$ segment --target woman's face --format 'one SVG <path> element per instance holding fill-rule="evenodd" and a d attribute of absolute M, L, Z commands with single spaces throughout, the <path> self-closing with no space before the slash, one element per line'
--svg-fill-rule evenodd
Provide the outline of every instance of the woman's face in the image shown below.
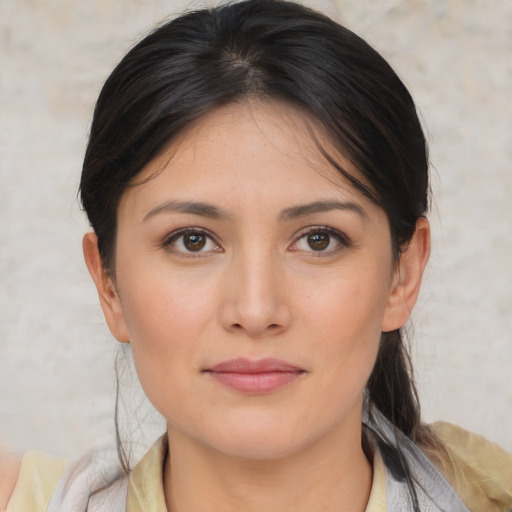
<path fill-rule="evenodd" d="M 399 327 L 392 312 L 399 280 L 392 254 L 389 228 L 385 213 L 357 191 L 323 159 L 308 133 L 300 114 L 288 107 L 253 102 L 225 107 L 202 118 L 137 177 L 139 184 L 126 190 L 119 205 L 116 256 L 116 290 L 111 313 L 106 316 L 112 331 L 119 340 L 130 342 L 138 375 L 147 396 L 168 422 L 170 433 L 227 454 L 251 458 L 270 458 L 288 455 L 328 438 L 360 430 L 363 389 L 374 364 L 382 331 Z"/>

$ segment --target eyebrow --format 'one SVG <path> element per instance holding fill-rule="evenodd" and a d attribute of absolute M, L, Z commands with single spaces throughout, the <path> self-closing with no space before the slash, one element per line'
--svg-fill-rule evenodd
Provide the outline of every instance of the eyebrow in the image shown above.
<path fill-rule="evenodd" d="M 369 218 L 366 212 L 362 207 L 357 204 L 352 202 L 330 201 L 317 201 L 311 203 L 290 207 L 282 211 L 280 215 L 280 220 L 287 221 L 318 213 L 328 212 L 333 210 L 352 211 L 364 218 Z"/>
<path fill-rule="evenodd" d="M 150 210 L 143 218 L 143 222 L 147 221 L 151 218 L 161 213 L 179 213 L 190 214 L 215 219 L 227 219 L 233 217 L 230 213 L 216 206 L 207 203 L 201 202 L 170 200 L 159 205 Z M 363 208 L 357 204 L 352 202 L 330 201 L 317 201 L 311 203 L 290 207 L 281 211 L 279 218 L 282 221 L 288 221 L 314 214 L 335 210 L 352 211 L 364 218 L 367 218 L 367 214 Z"/>
<path fill-rule="evenodd" d="M 231 217 L 229 213 L 211 204 L 200 202 L 171 200 L 163 203 L 155 207 L 146 214 L 143 220 L 145 222 L 160 213 L 179 213 L 190 214 L 215 219 L 225 219 Z"/>

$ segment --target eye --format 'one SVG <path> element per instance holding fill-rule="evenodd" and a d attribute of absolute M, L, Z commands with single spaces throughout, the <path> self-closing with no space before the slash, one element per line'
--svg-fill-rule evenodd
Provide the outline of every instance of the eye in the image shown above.
<path fill-rule="evenodd" d="M 177 231 L 173 233 L 164 241 L 163 245 L 166 249 L 174 252 L 188 254 L 209 252 L 212 251 L 219 251 L 221 250 L 217 243 L 204 230 L 186 228 Z"/>
<path fill-rule="evenodd" d="M 308 252 L 326 253 L 331 254 L 349 245 L 349 242 L 346 236 L 340 232 L 331 228 L 323 227 L 315 227 L 310 229 L 298 238 L 296 242 L 292 245 L 291 249 Z"/>

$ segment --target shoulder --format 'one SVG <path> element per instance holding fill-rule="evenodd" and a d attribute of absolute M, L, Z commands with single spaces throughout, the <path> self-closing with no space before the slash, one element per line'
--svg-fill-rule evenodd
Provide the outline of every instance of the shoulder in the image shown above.
<path fill-rule="evenodd" d="M 22 458 L 19 455 L 10 453 L 2 453 L 0 456 L 0 510 L 4 510 L 6 507 L 13 490 L 17 482 Z"/>
<path fill-rule="evenodd" d="M 64 470 L 67 462 L 63 459 L 40 452 L 32 451 L 26 453 L 22 458 L 17 456 L 9 471 L 10 486 L 1 497 L 4 501 L 0 505 L 0 509 L 9 512 L 14 512 L 30 510 L 34 512 L 45 511 L 51 496 Z M 2 468 L 2 480 L 4 475 Z"/>
<path fill-rule="evenodd" d="M 450 482 L 467 505 L 474 512 L 502 512 L 512 510 L 512 455 L 505 451 L 498 445 L 489 441 L 482 436 L 469 432 L 460 427 L 448 423 L 440 422 L 431 425 L 432 431 L 441 442 L 441 446 L 433 453 L 426 453 L 432 456 L 433 461 Z"/>

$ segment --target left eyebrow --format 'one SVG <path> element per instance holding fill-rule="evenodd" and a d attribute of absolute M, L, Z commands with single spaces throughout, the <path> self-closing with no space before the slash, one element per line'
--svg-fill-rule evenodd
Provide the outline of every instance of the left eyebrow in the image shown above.
<path fill-rule="evenodd" d="M 163 203 L 155 207 L 146 214 L 143 219 L 143 223 L 156 215 L 162 213 L 180 213 L 189 214 L 216 219 L 223 219 L 231 217 L 229 213 L 211 204 L 200 202 L 171 200 Z"/>
<path fill-rule="evenodd" d="M 352 202 L 330 201 L 318 201 L 306 204 L 294 206 L 285 209 L 280 213 L 279 217 L 281 221 L 287 221 L 313 214 L 327 212 L 332 210 L 353 211 L 365 219 L 369 218 L 366 212 L 362 207 L 357 204 Z"/>

